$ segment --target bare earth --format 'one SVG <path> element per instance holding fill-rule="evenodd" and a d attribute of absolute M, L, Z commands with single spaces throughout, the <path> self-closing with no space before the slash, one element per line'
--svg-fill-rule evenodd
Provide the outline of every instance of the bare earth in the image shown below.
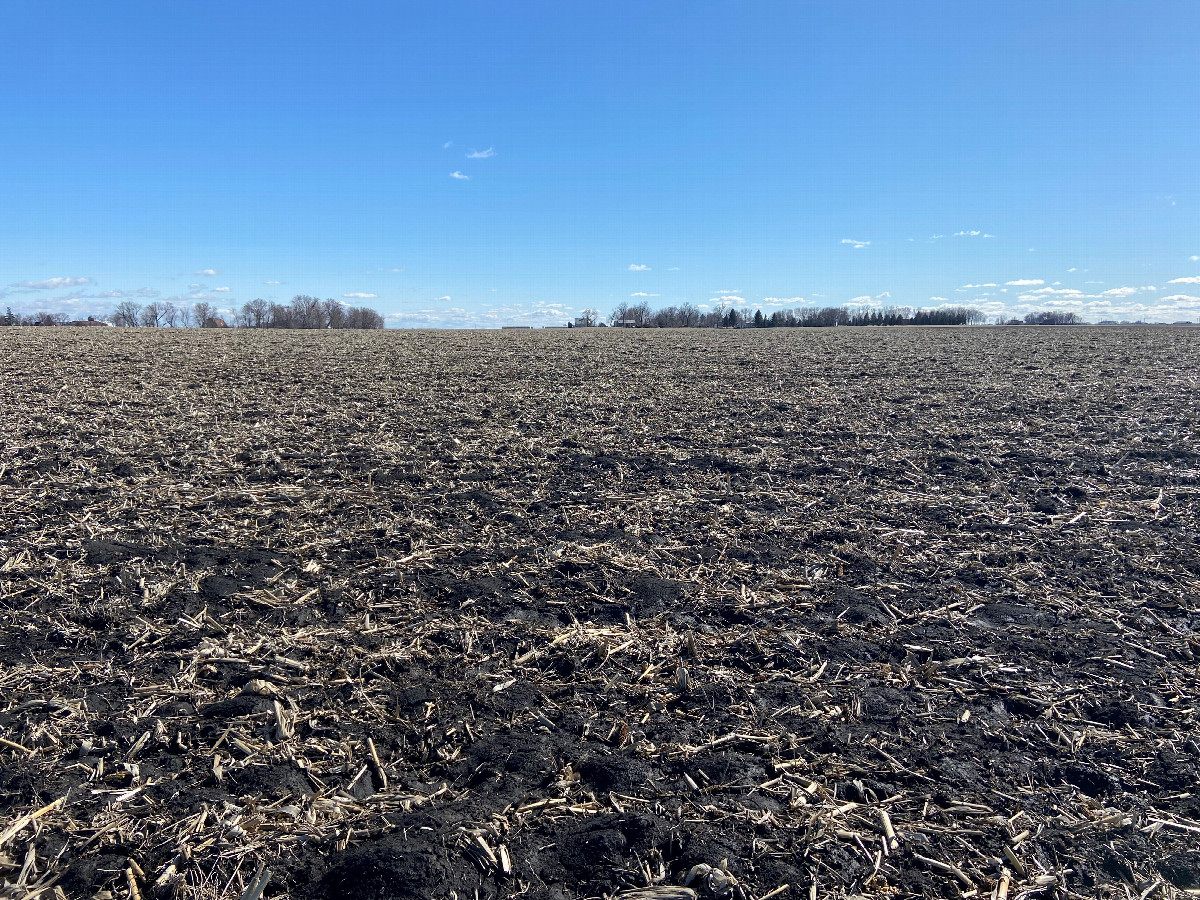
<path fill-rule="evenodd" d="M 0 897 L 493 898 L 584 898 L 685 881 L 707 898 L 950 897 L 1169 897 L 1200 886 L 1200 750 L 1198 746 L 1200 329 L 1105 328 L 307 333 L 0 328 Z"/>

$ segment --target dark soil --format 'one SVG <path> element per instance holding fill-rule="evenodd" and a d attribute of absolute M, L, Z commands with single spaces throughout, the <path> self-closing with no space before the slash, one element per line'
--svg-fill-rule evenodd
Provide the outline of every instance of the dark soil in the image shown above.
<path fill-rule="evenodd" d="M 319 333 L 6 329 L 0 339 L 0 622 L 0 877 L 51 897 L 127 896 L 131 878 L 145 897 L 237 897 L 264 864 L 268 898 L 585 898 L 682 878 L 701 863 L 730 873 L 744 896 L 945 897 L 991 895 L 1007 872 L 1013 897 L 1123 897 L 1200 888 L 1200 745 L 1195 724 L 1200 620 L 1198 329 L 907 329 L 737 332 Z M 8 826 L 60 799 L 32 825 Z"/>

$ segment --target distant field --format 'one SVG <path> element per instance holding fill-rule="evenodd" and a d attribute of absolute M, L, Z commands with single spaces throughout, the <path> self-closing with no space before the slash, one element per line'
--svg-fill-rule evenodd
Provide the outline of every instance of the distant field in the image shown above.
<path fill-rule="evenodd" d="M 1151 897 L 1200 886 L 1200 753 L 1196 724 L 1200 638 L 1200 447 L 1200 329 L 1030 328 L 340 333 L 0 328 L 0 876 L 3 896 L 241 897 L 265 866 L 265 898 L 583 898 L 686 880 L 705 897 Z"/>

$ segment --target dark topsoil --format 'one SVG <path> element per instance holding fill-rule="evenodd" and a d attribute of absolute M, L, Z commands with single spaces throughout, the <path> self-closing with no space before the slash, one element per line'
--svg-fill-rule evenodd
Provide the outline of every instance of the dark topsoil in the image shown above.
<path fill-rule="evenodd" d="M 0 877 L 71 897 L 116 895 L 237 897 L 263 863 L 270 871 L 267 898 L 586 897 L 681 878 L 697 863 L 727 869 L 745 897 L 919 896 L 989 895 L 1007 877 L 1011 896 L 1117 897 L 1200 887 L 1200 748 L 1195 730 L 1200 570 L 1196 541 L 1200 329 L 1033 329 L 319 334 L 8 330 L 0 335 Z M 62 799 L 33 825 L 8 833 L 17 817 Z"/>

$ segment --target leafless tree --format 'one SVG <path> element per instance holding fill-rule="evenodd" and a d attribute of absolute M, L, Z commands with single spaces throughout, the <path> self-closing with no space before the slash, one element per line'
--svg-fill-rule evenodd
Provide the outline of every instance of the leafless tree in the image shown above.
<path fill-rule="evenodd" d="M 296 295 L 291 302 L 293 318 L 292 327 L 307 329 L 317 329 L 326 327 L 326 321 L 323 303 L 318 298 L 306 295 Z"/>
<path fill-rule="evenodd" d="M 160 304 L 162 312 L 162 323 L 168 327 L 177 327 L 181 324 L 182 310 L 174 305 L 173 301 L 167 300 Z"/>
<path fill-rule="evenodd" d="M 346 321 L 345 328 L 370 330 L 381 329 L 385 327 L 383 316 L 376 311 L 365 307 L 351 307 L 346 310 Z"/>
<path fill-rule="evenodd" d="M 339 301 L 332 299 L 327 299 L 322 304 L 324 317 L 328 328 L 335 329 L 340 329 L 345 327 L 346 308 Z"/>
<path fill-rule="evenodd" d="M 142 308 L 140 315 L 140 324 L 144 327 L 160 327 L 163 323 L 164 312 L 163 305 L 156 301 L 148 304 Z"/>
<path fill-rule="evenodd" d="M 269 309 L 267 327 L 274 328 L 288 328 L 295 327 L 293 321 L 293 311 L 290 305 L 271 303 Z"/>
<path fill-rule="evenodd" d="M 583 310 L 581 314 L 578 318 L 581 325 L 588 326 L 594 326 L 598 324 L 599 320 L 599 311 L 594 308 L 588 308 Z"/>
<path fill-rule="evenodd" d="M 217 308 L 207 301 L 198 301 L 193 306 L 192 313 L 192 317 L 197 327 L 205 328 L 212 327 L 211 322 L 216 318 L 217 312 Z"/>
<path fill-rule="evenodd" d="M 135 302 L 130 300 L 125 300 L 120 303 L 112 315 L 111 319 L 115 325 L 123 327 L 135 327 L 139 325 L 140 321 L 141 306 Z"/>
<path fill-rule="evenodd" d="M 268 324 L 270 307 L 266 300 L 257 298 L 242 305 L 241 314 L 244 326 L 255 328 L 263 328 Z"/>

